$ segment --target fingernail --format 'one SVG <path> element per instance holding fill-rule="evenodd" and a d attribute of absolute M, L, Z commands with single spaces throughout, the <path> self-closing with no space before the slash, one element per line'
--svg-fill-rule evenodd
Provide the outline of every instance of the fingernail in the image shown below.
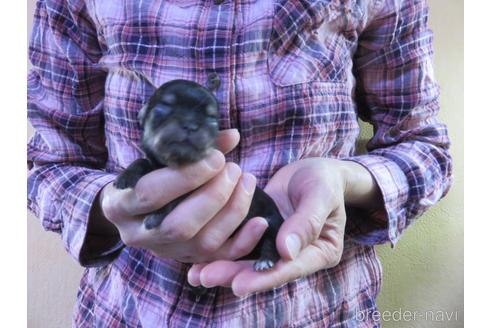
<path fill-rule="evenodd" d="M 200 274 L 199 278 L 201 282 L 203 287 L 207 288 L 211 288 L 216 287 L 216 284 L 210 283 L 209 284 L 205 276 L 203 270 Z"/>
<path fill-rule="evenodd" d="M 288 235 L 286 238 L 286 244 L 289 254 L 292 259 L 296 258 L 300 251 L 301 245 L 301 241 L 298 235 L 293 233 L 293 234 Z"/>
<path fill-rule="evenodd" d="M 268 222 L 266 219 L 262 218 L 261 218 L 254 228 L 254 232 L 256 235 L 264 233 L 264 232 L 268 226 Z"/>
<path fill-rule="evenodd" d="M 243 174 L 242 180 L 242 184 L 247 194 L 250 195 L 254 192 L 256 185 L 256 177 L 255 177 L 251 174 L 245 173 L 247 174 Z"/>
<path fill-rule="evenodd" d="M 249 291 L 245 290 L 241 290 L 241 288 L 239 288 L 239 291 L 237 285 L 235 286 L 234 282 L 232 288 L 233 294 L 237 297 L 242 298 L 249 297 L 252 293 Z M 245 287 L 243 286 L 242 286 L 243 288 Z"/>
<path fill-rule="evenodd" d="M 238 179 L 241 173 L 241 170 L 238 165 L 232 163 L 227 165 L 226 172 L 227 178 L 232 182 L 236 182 Z"/>
<path fill-rule="evenodd" d="M 223 156 L 221 152 L 215 149 L 211 151 L 210 155 L 206 158 L 205 162 L 210 169 L 215 170 L 221 167 L 223 163 Z"/>
<path fill-rule="evenodd" d="M 188 280 L 189 284 L 195 287 L 200 286 L 200 270 L 199 270 L 194 267 L 192 267 L 188 272 Z"/>
<path fill-rule="evenodd" d="M 203 283 L 203 287 L 208 288 L 213 288 L 217 286 L 214 284 L 209 284 Z"/>

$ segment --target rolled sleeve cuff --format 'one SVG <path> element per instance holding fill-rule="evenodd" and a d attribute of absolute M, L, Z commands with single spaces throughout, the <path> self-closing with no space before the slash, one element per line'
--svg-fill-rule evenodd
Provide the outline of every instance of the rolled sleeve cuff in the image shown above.
<path fill-rule="evenodd" d="M 394 246 L 407 225 L 407 218 L 405 205 L 408 199 L 409 185 L 406 176 L 400 167 L 394 162 L 382 156 L 369 154 L 344 159 L 356 162 L 364 166 L 373 176 L 381 192 L 384 203 L 384 208 L 372 211 L 359 209 L 347 208 L 347 234 L 357 242 L 366 245 L 374 245 L 389 242 Z"/>
<path fill-rule="evenodd" d="M 65 226 L 62 230 L 62 237 L 67 250 L 82 266 L 101 266 L 110 263 L 119 253 L 124 246 L 120 239 L 119 235 L 107 236 L 92 234 L 88 235 L 88 225 L 94 202 L 102 188 L 115 179 L 115 175 L 104 172 L 99 172 L 95 171 L 89 174 L 73 188 L 68 192 L 62 204 L 63 221 Z"/>

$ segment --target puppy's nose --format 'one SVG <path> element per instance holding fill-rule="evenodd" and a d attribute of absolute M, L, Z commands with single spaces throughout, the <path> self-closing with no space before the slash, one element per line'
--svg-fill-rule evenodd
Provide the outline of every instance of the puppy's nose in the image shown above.
<path fill-rule="evenodd" d="M 190 121 L 186 121 L 182 123 L 182 127 L 187 130 L 190 131 L 194 131 L 198 130 L 199 126 L 196 122 Z"/>

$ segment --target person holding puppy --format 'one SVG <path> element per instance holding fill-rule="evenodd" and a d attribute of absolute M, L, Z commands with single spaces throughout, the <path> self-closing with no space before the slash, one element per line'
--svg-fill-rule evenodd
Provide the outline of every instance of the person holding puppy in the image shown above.
<path fill-rule="evenodd" d="M 146 1 L 110 2 L 39 0 L 29 50 L 33 68 L 28 75 L 28 117 L 36 131 L 28 146 L 28 208 L 38 216 L 46 229 L 60 233 L 69 253 L 86 268 L 80 285 L 73 326 L 146 327 L 291 327 L 302 326 L 372 327 L 380 325 L 369 316 L 363 321 L 356 319 L 356 311 L 375 311 L 382 273 L 373 245 L 386 242 L 396 243 L 406 227 L 448 192 L 452 178 L 447 129 L 438 119 L 438 88 L 432 72 L 432 35 L 427 25 L 428 11 L 426 1 L 347 0 L 319 1 Z M 187 79 L 203 85 L 213 85 L 220 109 L 216 149 L 197 163 L 177 168 L 163 168 L 144 175 L 133 189 L 116 189 L 111 183 L 122 170 L 140 156 L 138 113 L 158 85 L 173 79 Z M 256 184 L 261 187 L 275 200 L 285 221 L 277 234 L 276 246 L 281 258 L 271 271 L 255 272 L 250 261 L 237 260 L 252 251 L 267 227 L 261 216 L 248 221 L 237 234 L 233 234 L 247 213 Z M 145 230 L 143 216 L 187 193 L 192 193 L 167 216 L 158 229 Z M 358 118 L 368 121 L 376 128 L 366 154 L 355 154 L 355 142 L 359 133 Z M 197 299 L 187 283 L 208 288 L 203 296 Z"/>

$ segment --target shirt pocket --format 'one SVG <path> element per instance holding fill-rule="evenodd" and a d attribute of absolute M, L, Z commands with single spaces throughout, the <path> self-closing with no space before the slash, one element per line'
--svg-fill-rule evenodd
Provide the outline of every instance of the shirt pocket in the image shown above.
<path fill-rule="evenodd" d="M 347 81 L 347 74 L 350 73 L 354 41 L 352 38 L 354 33 L 347 33 L 350 29 L 347 23 L 352 22 L 355 10 L 355 1 L 328 0 L 324 1 L 308 0 L 303 1 L 281 0 L 275 3 L 273 11 L 272 24 L 272 33 L 269 45 L 267 58 L 268 72 L 273 83 L 281 87 L 311 82 L 328 82 L 341 83 Z"/>

